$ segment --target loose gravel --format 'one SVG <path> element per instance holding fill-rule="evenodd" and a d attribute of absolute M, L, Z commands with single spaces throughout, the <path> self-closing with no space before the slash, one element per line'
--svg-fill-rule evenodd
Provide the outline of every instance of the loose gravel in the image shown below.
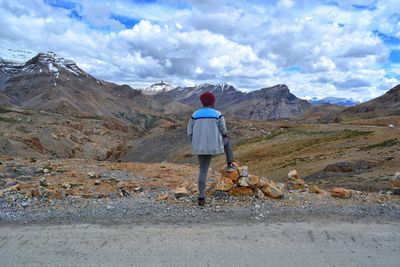
<path fill-rule="evenodd" d="M 52 224 L 87 223 L 110 224 L 160 224 L 164 223 L 173 224 L 208 223 L 222 223 L 241 222 L 245 223 L 258 222 L 274 223 L 281 222 L 331 221 L 354 222 L 373 222 L 382 223 L 400 220 L 400 198 L 393 196 L 384 202 L 380 201 L 383 197 L 377 194 L 355 196 L 351 199 L 335 199 L 327 195 L 322 196 L 306 193 L 288 193 L 284 200 L 259 199 L 252 197 L 237 198 L 231 197 L 225 200 L 220 200 L 209 198 L 205 208 L 199 208 L 196 204 L 196 197 L 192 197 L 179 200 L 161 201 L 156 201 L 153 195 L 148 193 L 140 193 L 126 197 L 110 199 L 86 199 L 78 197 L 70 196 L 62 200 L 52 200 L 33 198 L 26 200 L 16 198 L 15 202 L 9 202 L 0 197 L 0 224 Z"/>

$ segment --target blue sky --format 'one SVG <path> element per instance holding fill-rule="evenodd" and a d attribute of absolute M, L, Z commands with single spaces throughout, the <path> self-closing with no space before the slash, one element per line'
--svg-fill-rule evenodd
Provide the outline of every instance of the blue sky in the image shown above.
<path fill-rule="evenodd" d="M 400 1 L 390 0 L 335 1 L 325 0 L 316 1 L 306 0 L 295 1 L 289 0 L 264 1 L 260 0 L 241 1 L 213 0 L 153 0 L 149 1 L 107 0 L 34 0 L 30 1 L 16 0 L 11 1 L 1 0 L 0 5 L 0 56 L 5 57 L 10 56 L 9 48 L 29 51 L 31 55 L 43 51 L 53 51 L 60 56 L 75 60 L 80 67 L 98 78 L 142 88 L 160 80 L 165 80 L 177 86 L 185 86 L 206 83 L 231 83 L 240 89 L 252 90 L 284 83 L 299 97 L 322 97 L 326 96 L 347 97 L 366 100 L 379 96 L 400 82 Z"/>

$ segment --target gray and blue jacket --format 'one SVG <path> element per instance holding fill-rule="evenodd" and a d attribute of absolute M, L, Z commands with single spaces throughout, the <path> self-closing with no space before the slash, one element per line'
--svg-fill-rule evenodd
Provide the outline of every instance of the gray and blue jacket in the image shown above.
<path fill-rule="evenodd" d="M 194 112 L 191 117 L 189 121 L 187 129 L 187 133 L 191 141 L 192 151 L 192 155 L 213 155 L 220 154 L 224 153 L 224 148 L 223 135 L 225 136 L 227 133 L 224 117 L 221 112 L 209 107 L 204 107 Z"/>

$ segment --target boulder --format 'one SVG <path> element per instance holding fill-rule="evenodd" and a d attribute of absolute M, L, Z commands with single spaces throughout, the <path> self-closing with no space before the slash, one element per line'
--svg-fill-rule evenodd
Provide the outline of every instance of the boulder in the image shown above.
<path fill-rule="evenodd" d="M 396 188 L 400 188 L 400 172 L 396 172 L 391 180 L 391 182 L 392 186 Z"/>
<path fill-rule="evenodd" d="M 260 177 L 258 184 L 256 186 L 257 188 L 261 188 L 269 183 L 269 180 L 266 178 L 262 177 L 261 179 Z"/>
<path fill-rule="evenodd" d="M 157 196 L 156 200 L 159 201 L 163 201 L 168 200 L 169 196 L 169 194 L 167 193 L 163 194 L 161 194 Z"/>
<path fill-rule="evenodd" d="M 293 179 L 288 179 L 287 186 L 288 190 L 295 190 L 304 191 L 305 189 L 305 183 L 303 179 L 299 178 L 291 178 Z"/>
<path fill-rule="evenodd" d="M 0 190 L 0 198 L 3 198 L 4 196 L 4 191 L 2 190 Z"/>
<path fill-rule="evenodd" d="M 288 174 L 288 179 L 296 179 L 298 178 L 298 174 L 297 170 L 293 169 L 295 170 L 291 170 Z"/>
<path fill-rule="evenodd" d="M 247 182 L 249 186 L 253 187 L 257 186 L 257 183 L 258 185 L 260 179 L 259 178 L 258 176 L 254 175 L 250 175 Z"/>
<path fill-rule="evenodd" d="M 378 160 L 361 159 L 354 162 L 353 167 L 352 169 L 355 171 L 359 171 L 366 170 L 381 166 L 383 162 Z"/>
<path fill-rule="evenodd" d="M 244 187 L 248 187 L 249 185 L 249 177 L 240 177 L 237 183 L 239 186 Z"/>
<path fill-rule="evenodd" d="M 238 168 L 239 174 L 241 177 L 245 177 L 249 176 L 249 174 L 248 167 L 246 166 L 242 166 Z"/>
<path fill-rule="evenodd" d="M 342 198 L 347 199 L 351 197 L 352 193 L 352 191 L 344 188 L 336 187 L 334 189 L 333 187 L 330 191 L 332 197 Z"/>
<path fill-rule="evenodd" d="M 309 192 L 311 193 L 320 194 L 324 193 L 324 191 L 316 186 L 315 185 L 311 185 L 309 188 Z"/>
<path fill-rule="evenodd" d="M 238 169 L 237 169 L 233 171 L 228 171 L 227 169 L 227 165 L 224 165 L 222 169 L 221 170 L 221 177 L 229 178 L 234 182 L 236 182 L 239 178 L 240 177 Z M 236 163 L 232 163 L 237 167 L 238 165 Z"/>
<path fill-rule="evenodd" d="M 261 188 L 261 189 L 265 195 L 271 198 L 276 199 L 281 199 L 283 196 L 283 192 L 279 189 L 272 183 L 270 183 L 265 185 Z"/>
<path fill-rule="evenodd" d="M 190 196 L 190 191 L 188 190 L 184 187 L 179 187 L 174 190 L 174 197 L 179 200 L 179 199 L 184 198 L 186 198 Z"/>
<path fill-rule="evenodd" d="M 351 172 L 353 169 L 353 163 L 349 161 L 341 161 L 343 162 L 338 162 L 333 164 L 327 165 L 324 169 L 325 172 L 343 172 L 341 173 Z"/>
<path fill-rule="evenodd" d="M 234 187 L 228 191 L 229 195 L 238 197 L 239 196 L 252 196 L 253 194 L 253 190 L 249 187 Z"/>
<path fill-rule="evenodd" d="M 371 159 L 358 159 L 360 160 L 347 161 L 343 161 L 328 165 L 324 169 L 325 172 L 336 172 L 345 173 L 355 171 L 362 171 L 367 170 L 381 166 L 383 163 L 383 161 Z"/>
<path fill-rule="evenodd" d="M 222 177 L 218 179 L 214 189 L 217 190 L 222 191 L 226 191 L 230 190 L 233 186 L 234 184 L 231 178 Z"/>

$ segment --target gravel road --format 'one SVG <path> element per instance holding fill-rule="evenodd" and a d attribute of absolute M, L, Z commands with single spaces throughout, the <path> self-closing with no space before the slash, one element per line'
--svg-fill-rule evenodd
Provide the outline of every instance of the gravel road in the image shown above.
<path fill-rule="evenodd" d="M 184 226 L 170 224 L 150 225 L 109 225 L 89 224 L 8 226 L 4 225 L 0 227 L 0 250 L 1 266 L 174 266 L 333 266 L 399 266 L 400 256 L 400 223 L 394 222 L 383 224 L 352 223 L 340 222 L 331 223 L 319 222 L 276 223 L 268 224 L 263 223 L 201 224 L 192 224 Z"/>

